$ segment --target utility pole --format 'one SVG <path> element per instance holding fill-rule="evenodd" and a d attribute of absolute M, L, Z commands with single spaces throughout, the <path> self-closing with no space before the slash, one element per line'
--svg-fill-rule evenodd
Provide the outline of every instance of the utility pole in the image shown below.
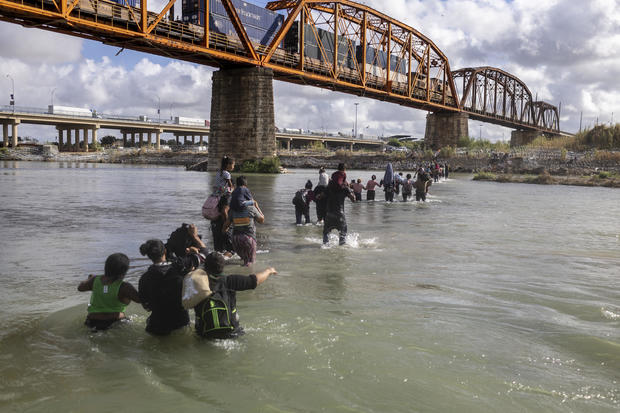
<path fill-rule="evenodd" d="M 357 103 L 354 103 L 355 107 L 355 119 L 354 138 L 357 138 L 358 132 L 357 126 L 358 118 L 358 107 L 359 103 L 355 102 Z"/>
<path fill-rule="evenodd" d="M 582 131 L 582 125 L 583 111 L 581 111 L 580 114 L 580 120 L 579 133 L 583 132 Z"/>

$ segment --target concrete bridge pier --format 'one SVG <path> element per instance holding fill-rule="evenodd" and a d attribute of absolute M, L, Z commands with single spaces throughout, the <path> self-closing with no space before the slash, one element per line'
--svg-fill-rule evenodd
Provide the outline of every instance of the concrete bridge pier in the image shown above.
<path fill-rule="evenodd" d="M 60 151 L 58 152 L 63 151 L 64 141 L 64 131 L 62 128 L 58 127 L 57 126 L 58 136 L 58 149 Z"/>
<path fill-rule="evenodd" d="M 8 147 L 9 143 L 9 136 L 8 125 L 7 123 L 3 123 L 3 147 Z"/>
<path fill-rule="evenodd" d="M 161 133 L 163 133 L 163 130 L 159 129 L 157 130 L 156 131 L 156 149 L 159 150 L 161 149 L 161 144 L 160 146 L 161 138 Z"/>
<path fill-rule="evenodd" d="M 127 134 L 126 132 L 122 132 L 123 140 L 123 147 L 126 148 L 127 146 Z"/>
<path fill-rule="evenodd" d="M 239 165 L 245 160 L 258 159 L 276 154 L 275 121 L 273 99 L 273 71 L 267 68 L 257 67 L 247 68 L 221 69 L 213 73 L 213 83 L 211 107 L 208 164 L 208 169 L 212 171 L 217 170 L 224 155 L 232 156 Z"/>
<path fill-rule="evenodd" d="M 79 152 L 80 148 L 79 149 L 80 135 L 80 131 L 77 127 L 74 131 L 75 133 L 74 148 L 74 152 Z"/>
<path fill-rule="evenodd" d="M 83 128 L 83 151 L 85 152 L 89 152 L 88 143 L 89 139 L 88 128 Z"/>
<path fill-rule="evenodd" d="M 447 146 L 456 147 L 460 138 L 469 136 L 468 127 L 468 122 L 469 118 L 468 114 L 460 112 L 438 112 L 427 115 L 425 134 L 425 142 L 434 149 L 438 149 Z"/>
<path fill-rule="evenodd" d="M 139 147 L 142 148 L 144 144 L 144 134 L 145 133 L 141 132 L 139 134 Z"/>
<path fill-rule="evenodd" d="M 93 146 L 96 146 L 98 139 L 98 135 L 97 137 L 99 127 L 100 126 L 96 125 L 91 129 L 92 137 L 92 142 Z"/>
<path fill-rule="evenodd" d="M 533 130 L 515 130 L 511 132 L 511 136 L 510 147 L 514 147 L 523 146 L 529 144 L 539 136 L 540 136 L 540 132 Z"/>
<path fill-rule="evenodd" d="M 18 125 L 21 121 L 18 119 L 14 119 L 12 125 L 12 145 L 11 143 L 12 148 L 16 148 L 18 145 Z"/>

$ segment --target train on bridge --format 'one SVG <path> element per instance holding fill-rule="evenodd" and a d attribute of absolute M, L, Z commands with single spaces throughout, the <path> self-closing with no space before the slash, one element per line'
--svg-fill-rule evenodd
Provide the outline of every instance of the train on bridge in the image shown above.
<path fill-rule="evenodd" d="M 338 54 L 339 78 L 346 81 L 360 82 L 360 72 L 366 71 L 366 83 L 379 89 L 388 89 L 393 93 L 407 95 L 410 69 L 408 59 L 374 47 L 362 45 L 349 38 L 311 24 L 305 24 L 295 21 L 274 53 L 272 60 L 293 67 L 303 57 L 306 69 L 317 74 L 329 75 L 332 70 L 334 55 Z M 265 50 L 283 24 L 284 15 L 241 0 L 231 0 L 252 44 L 258 50 Z M 106 20 L 112 24 L 129 26 L 136 25 L 133 16 L 138 16 L 141 11 L 136 0 L 77 0 L 76 6 L 81 18 L 91 18 L 97 21 Z M 154 33 L 192 43 L 199 43 L 204 36 L 204 0 L 198 3 L 184 2 L 183 21 L 163 18 L 154 29 Z M 220 0 L 209 0 L 209 37 L 212 48 L 245 54 L 243 45 Z M 453 107 L 456 103 L 451 90 L 441 78 L 430 78 L 430 101 L 442 102 L 445 91 L 447 103 Z M 414 88 L 412 96 L 421 99 L 427 99 L 427 74 L 411 72 Z M 153 21 L 159 16 L 155 13 L 148 12 L 148 21 Z M 304 38 L 302 51 L 300 48 L 300 37 Z M 51 4 L 54 0 L 42 0 Z M 190 3 L 199 5 L 190 8 Z"/>

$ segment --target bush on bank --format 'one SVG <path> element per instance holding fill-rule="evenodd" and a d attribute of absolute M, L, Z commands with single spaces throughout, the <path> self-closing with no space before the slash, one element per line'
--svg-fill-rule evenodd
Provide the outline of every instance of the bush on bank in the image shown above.
<path fill-rule="evenodd" d="M 261 160 L 245 160 L 240 168 L 240 172 L 247 173 L 269 173 L 271 174 L 280 172 L 280 159 L 276 156 L 271 157 L 266 157 Z"/>

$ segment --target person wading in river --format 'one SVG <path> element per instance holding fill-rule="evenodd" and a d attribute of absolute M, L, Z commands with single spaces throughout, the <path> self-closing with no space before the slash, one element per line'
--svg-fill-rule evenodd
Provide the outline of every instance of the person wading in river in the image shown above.
<path fill-rule="evenodd" d="M 103 276 L 96 276 L 91 274 L 88 279 L 80 283 L 77 289 L 82 292 L 87 291 L 92 291 L 85 325 L 95 330 L 104 330 L 113 325 L 116 321 L 123 320 L 125 316 L 124 312 L 128 304 L 132 301 L 140 303 L 138 292 L 131 284 L 122 281 L 129 268 L 129 258 L 124 254 L 120 253 L 116 253 L 111 255 L 106 259 Z"/>
<path fill-rule="evenodd" d="M 323 244 L 327 244 L 329 240 L 329 233 L 334 229 L 339 230 L 339 244 L 344 245 L 346 240 L 347 230 L 347 226 L 344 208 L 344 202 L 347 197 L 353 202 L 355 202 L 355 197 L 346 182 L 345 164 L 341 164 L 338 171 L 334 173 L 328 185 L 327 198 L 327 211 L 323 231 Z M 343 174 L 345 178 L 343 182 L 342 178 Z"/>

